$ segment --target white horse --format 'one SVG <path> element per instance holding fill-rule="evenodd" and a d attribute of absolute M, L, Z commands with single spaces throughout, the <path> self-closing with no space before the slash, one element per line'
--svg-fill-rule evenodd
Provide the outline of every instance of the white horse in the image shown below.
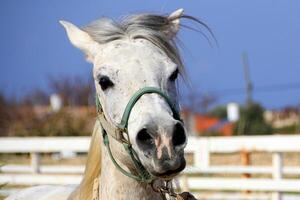
<path fill-rule="evenodd" d="M 183 10 L 179 9 L 168 16 L 164 16 L 149 14 L 143 14 L 130 16 L 119 22 L 104 18 L 98 20 L 81 29 L 66 21 L 59 21 L 64 27 L 72 44 L 84 52 L 89 62 L 93 63 L 93 74 L 95 82 L 99 115 L 93 132 L 84 175 L 83 179 L 79 186 L 39 186 L 26 189 L 7 198 L 9 200 L 89 200 L 93 199 L 112 200 L 120 199 L 133 200 L 142 200 L 164 199 L 164 193 L 172 194 L 171 188 L 164 184 L 173 178 L 185 168 L 184 149 L 187 142 L 186 132 L 178 113 L 178 101 L 176 85 L 177 74 L 183 74 L 184 68 L 175 44 L 174 38 L 180 27 L 180 18 L 194 19 L 191 17 L 183 15 Z"/>

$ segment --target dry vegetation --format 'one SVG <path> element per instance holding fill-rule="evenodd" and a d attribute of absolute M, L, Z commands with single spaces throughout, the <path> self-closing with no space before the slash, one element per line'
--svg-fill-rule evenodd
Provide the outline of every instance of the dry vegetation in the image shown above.
<path fill-rule="evenodd" d="M 50 87 L 53 92 L 61 97 L 63 104 L 63 108 L 58 112 L 53 112 L 49 104 L 49 94 L 37 89 L 29 93 L 20 99 L 13 98 L 9 98 L 0 92 L 0 136 L 69 136 L 90 135 L 95 119 L 94 94 L 93 84 L 89 81 L 85 81 L 79 78 L 70 79 L 69 77 L 64 79 L 51 79 L 49 82 Z"/>
<path fill-rule="evenodd" d="M 76 156 L 76 158 L 68 159 L 57 159 L 53 158 L 50 154 L 42 154 L 41 161 L 41 165 L 84 165 L 86 160 L 86 155 L 84 154 Z M 26 165 L 30 165 L 30 157 L 27 153 L 27 155 L 17 155 L 4 154 L 0 155 L 0 163 L 11 164 Z"/>

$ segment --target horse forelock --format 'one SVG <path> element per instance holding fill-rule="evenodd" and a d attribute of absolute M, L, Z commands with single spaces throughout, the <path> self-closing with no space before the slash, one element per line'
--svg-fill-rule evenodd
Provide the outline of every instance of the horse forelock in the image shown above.
<path fill-rule="evenodd" d="M 170 38 L 165 31 L 171 26 L 171 22 L 168 16 L 151 14 L 139 14 L 127 16 L 122 19 L 118 21 L 109 18 L 103 17 L 99 19 L 92 22 L 83 28 L 94 40 L 100 44 L 106 44 L 113 41 L 117 40 L 121 40 L 125 38 L 139 39 L 143 39 L 147 40 L 152 43 L 164 52 L 165 52 L 167 56 L 171 58 L 175 64 L 177 64 L 179 71 L 181 75 L 185 75 L 185 71 L 183 63 L 179 53 L 179 50 L 177 46 L 177 38 L 175 37 Z M 178 17 L 183 18 L 191 20 L 201 25 L 209 31 L 213 37 L 214 37 L 210 29 L 204 23 L 197 19 L 193 17 L 184 15 Z M 180 27 L 191 29 L 188 25 L 183 25 Z M 202 33 L 203 32 L 197 29 L 193 29 L 197 31 Z"/>

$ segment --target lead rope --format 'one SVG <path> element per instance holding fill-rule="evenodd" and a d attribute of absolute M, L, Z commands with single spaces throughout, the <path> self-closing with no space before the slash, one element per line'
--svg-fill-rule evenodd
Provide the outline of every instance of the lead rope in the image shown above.
<path fill-rule="evenodd" d="M 155 182 L 152 182 L 151 185 L 152 189 L 156 192 L 160 194 L 160 195 L 163 200 L 176 200 L 178 196 L 178 195 L 174 190 L 172 182 L 172 180 L 168 180 L 170 181 L 164 181 L 164 185 L 160 186 L 162 185 L 155 186 Z"/>
<path fill-rule="evenodd" d="M 159 193 L 162 199 L 165 200 L 184 200 L 182 197 L 178 196 L 178 194 L 174 192 L 174 191 L 171 180 L 167 182 L 165 182 L 165 186 L 163 187 L 159 187 L 155 189 L 153 188 L 154 191 Z M 100 187 L 99 183 L 99 179 L 97 178 L 95 178 L 93 182 L 92 200 L 99 200 L 99 187 Z"/>
<path fill-rule="evenodd" d="M 172 186 L 172 181 L 166 181 L 165 184 L 165 186 L 161 187 L 153 188 L 153 184 L 152 187 L 155 192 L 158 192 L 163 200 L 177 200 L 178 198 L 178 194 L 174 192 L 173 185 Z M 92 200 L 99 200 L 99 189 L 100 185 L 99 184 L 99 178 L 95 178 L 93 182 Z M 179 200 L 181 200 L 180 198 Z M 182 200 L 184 200 L 183 198 Z"/>

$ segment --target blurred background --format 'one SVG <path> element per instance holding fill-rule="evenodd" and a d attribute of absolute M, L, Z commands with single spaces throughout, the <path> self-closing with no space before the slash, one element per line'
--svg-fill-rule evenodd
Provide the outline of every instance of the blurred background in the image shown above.
<path fill-rule="evenodd" d="M 64 30 L 58 22 L 63 19 L 82 27 L 95 19 L 105 16 L 117 19 L 129 14 L 145 12 L 167 14 L 179 8 L 184 8 L 186 14 L 196 17 L 208 25 L 213 32 L 217 41 L 202 26 L 202 30 L 206 37 L 196 32 L 183 28 L 178 35 L 183 44 L 181 51 L 189 79 L 185 82 L 180 80 L 180 100 L 182 107 L 182 113 L 191 137 L 261 135 L 295 135 L 300 132 L 300 39 L 300 1 L 294 0 L 249 0 L 243 1 L 235 0 L 219 1 L 215 0 L 173 1 L 169 0 L 153 1 L 128 0 L 116 1 L 90 0 L 85 1 L 31 0 L 24 1 L 10 0 L 1 0 L 0 5 L 0 128 L 0 137 L 33 136 L 90 136 L 96 116 L 94 101 L 94 84 L 92 78 L 92 65 L 86 62 L 82 53 L 70 44 Z M 260 154 L 251 158 L 253 163 L 268 163 L 273 159 Z M 300 166 L 299 153 L 292 153 L 286 161 L 294 166 Z M 0 155 L 2 162 L 15 161 L 18 154 Z M 226 164 L 223 158 L 216 156 L 214 162 Z M 238 153 L 233 155 L 231 164 L 240 159 Z M 84 159 L 78 162 L 83 163 Z M 26 158 L 22 157 L 27 162 Z"/>
<path fill-rule="evenodd" d="M 298 9 L 300 5 L 298 1 L 267 0 L 235 1 L 199 1 L 183 2 L 166 0 L 154 2 L 146 1 L 85 1 L 36 1 L 32 0 L 19 2 L 20 1 L 1 1 L 0 12 L 1 33 L 0 62 L 0 132 L 1 136 L 58 135 L 89 135 L 95 114 L 93 110 L 94 104 L 94 87 L 92 79 L 92 66 L 86 62 L 82 53 L 71 46 L 58 20 L 68 20 L 79 26 L 83 26 L 95 19 L 105 16 L 117 19 L 128 14 L 146 12 L 167 14 L 179 8 L 184 8 L 186 14 L 199 18 L 211 28 L 218 42 L 218 46 L 207 31 L 203 29 L 210 41 L 197 32 L 185 29 L 181 30 L 178 36 L 184 44 L 181 52 L 187 69 L 189 81 L 180 84 L 181 104 L 186 113 L 197 120 L 203 121 L 201 127 L 196 127 L 195 132 L 208 134 L 212 130 L 213 134 L 247 134 L 296 133 L 299 129 L 300 85 L 299 77 L 300 69 L 300 47 L 298 38 L 300 34 L 300 19 Z M 236 103 L 240 115 L 230 121 L 227 116 L 227 103 Z M 59 98 L 61 104 L 56 112 L 51 111 L 50 100 L 52 95 Z M 249 121 L 237 131 L 237 122 L 246 117 Z M 226 133 L 215 127 L 230 125 L 232 130 Z M 59 121 L 60 127 L 55 126 L 55 130 L 48 129 Z M 256 123 L 256 129 L 251 129 L 250 123 Z"/>

